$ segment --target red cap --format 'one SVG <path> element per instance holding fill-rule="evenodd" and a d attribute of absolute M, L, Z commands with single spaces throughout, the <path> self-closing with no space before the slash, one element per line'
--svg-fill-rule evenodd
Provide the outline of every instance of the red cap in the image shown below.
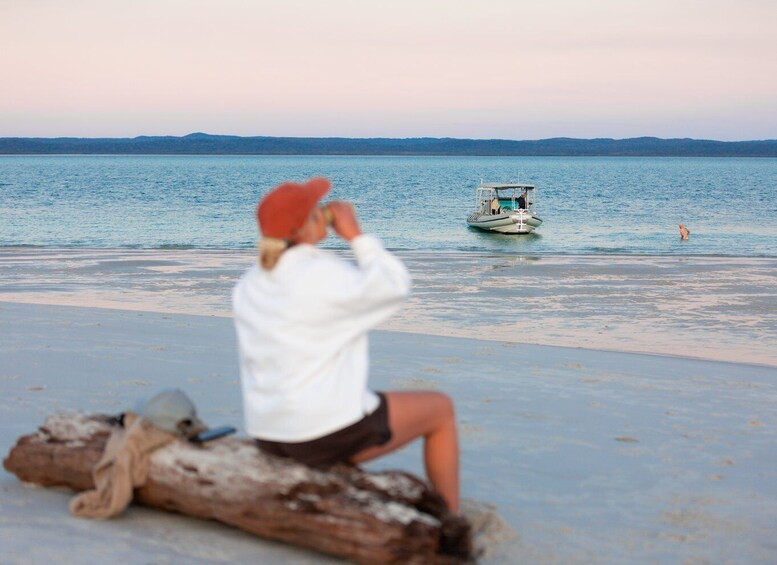
<path fill-rule="evenodd" d="M 299 184 L 290 182 L 281 184 L 263 197 L 258 206 L 256 215 L 260 230 L 263 236 L 281 239 L 289 239 L 294 231 L 304 225 L 314 207 L 330 190 L 331 184 L 328 179 L 320 177 L 311 179 L 303 184 Z"/>

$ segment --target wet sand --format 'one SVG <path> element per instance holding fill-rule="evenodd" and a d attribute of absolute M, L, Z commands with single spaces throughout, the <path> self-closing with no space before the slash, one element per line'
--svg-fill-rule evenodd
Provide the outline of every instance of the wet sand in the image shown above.
<path fill-rule="evenodd" d="M 399 253 L 413 274 L 414 293 L 404 309 L 381 329 L 428 334 L 615 351 L 648 353 L 771 366 L 777 367 L 777 258 L 617 256 L 515 256 L 491 254 Z M 133 310 L 223 316 L 230 316 L 229 294 L 233 283 L 254 257 L 253 251 L 165 250 L 75 250 L 0 248 L 0 301 L 129 309 Z"/>
<path fill-rule="evenodd" d="M 403 331 L 374 331 L 371 341 L 372 383 L 377 390 L 430 388 L 449 392 L 456 402 L 462 446 L 462 495 L 480 505 L 491 504 L 507 524 L 496 532 L 485 563 L 646 563 L 651 562 L 770 563 L 777 560 L 777 448 L 775 343 L 774 270 L 771 260 L 692 260 L 627 258 L 603 261 L 557 258 L 529 260 L 460 257 L 442 258 L 406 256 L 416 281 L 414 298 L 393 324 Z M 120 411 L 163 388 L 176 386 L 190 393 L 207 424 L 242 426 L 234 337 L 224 294 L 251 254 L 219 252 L 148 252 L 5 250 L 0 288 L 0 452 L 6 454 L 18 436 L 33 432 L 48 414 L 58 410 Z M 6 472 L 0 473 L 0 544 L 9 563 L 118 561 L 124 563 L 321 562 L 320 556 L 258 539 L 216 524 L 134 507 L 118 520 L 95 522 L 73 519 L 67 513 L 68 491 L 26 487 Z M 562 304 L 542 320 L 581 348 L 530 344 L 519 323 L 535 318 L 507 305 L 532 276 L 533 309 Z M 716 338 L 717 352 L 731 348 L 747 335 L 759 356 L 737 363 L 683 357 L 684 339 L 700 348 L 689 353 L 703 356 L 704 339 Z M 611 351 L 623 346 L 600 323 L 620 317 L 634 319 L 631 345 L 655 349 L 656 355 Z M 657 305 L 671 311 L 656 327 L 683 328 L 687 336 L 670 352 L 662 341 L 652 346 L 650 313 Z M 372 464 L 372 468 L 403 468 L 422 475 L 420 449 L 416 445 Z M 477 304 L 504 326 L 506 339 L 480 335 L 484 324 Z M 563 322 L 580 316 L 604 347 L 573 341 L 584 332 Z M 583 308 L 574 316 L 566 311 L 565 300 Z M 690 284 L 696 300 L 681 297 Z M 682 315 L 671 313 L 685 303 Z M 621 303 L 629 294 L 635 304 Z M 523 277 L 520 287 L 509 281 Z"/>

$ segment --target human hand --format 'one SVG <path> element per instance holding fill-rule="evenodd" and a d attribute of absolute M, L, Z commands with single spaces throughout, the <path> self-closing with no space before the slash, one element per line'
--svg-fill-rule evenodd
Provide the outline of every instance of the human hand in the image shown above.
<path fill-rule="evenodd" d="M 353 206 L 349 203 L 341 201 L 332 201 L 327 204 L 327 207 L 331 213 L 332 217 L 332 229 L 341 237 L 345 240 L 350 242 L 354 238 L 362 234 Z"/>

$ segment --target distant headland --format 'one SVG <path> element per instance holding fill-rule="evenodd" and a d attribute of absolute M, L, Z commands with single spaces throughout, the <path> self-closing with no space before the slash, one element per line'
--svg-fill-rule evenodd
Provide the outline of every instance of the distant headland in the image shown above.
<path fill-rule="evenodd" d="M 193 133 L 185 136 L 141 136 L 133 138 L 42 138 L 0 137 L 0 154 L 75 154 L 148 155 L 372 155 L 421 156 L 656 156 L 697 157 L 777 157 L 777 139 L 745 141 L 721 141 L 684 138 L 666 139 L 647 137 L 622 139 L 600 138 L 593 139 L 557 138 L 526 140 L 437 138 L 376 138 L 233 136 Z"/>

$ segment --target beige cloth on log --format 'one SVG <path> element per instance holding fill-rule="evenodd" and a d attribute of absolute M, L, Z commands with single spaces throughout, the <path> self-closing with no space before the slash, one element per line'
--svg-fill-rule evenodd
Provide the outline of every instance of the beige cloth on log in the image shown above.
<path fill-rule="evenodd" d="M 69 505 L 70 512 L 77 517 L 101 519 L 109 518 L 120 514 L 131 502 L 134 488 L 145 484 L 150 465 L 149 455 L 156 449 L 176 439 L 175 435 L 157 428 L 147 420 L 131 412 L 126 412 L 124 419 L 124 427 L 113 431 L 105 448 L 101 458 L 92 470 L 95 490 L 83 492 L 72 499 Z"/>

